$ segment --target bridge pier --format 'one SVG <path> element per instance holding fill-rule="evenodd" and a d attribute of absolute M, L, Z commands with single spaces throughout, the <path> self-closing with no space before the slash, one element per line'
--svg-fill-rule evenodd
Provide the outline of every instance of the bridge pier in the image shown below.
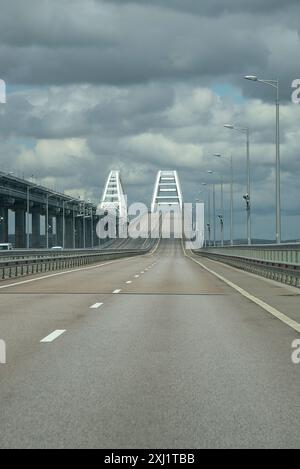
<path fill-rule="evenodd" d="M 91 220 L 90 218 L 86 218 L 85 221 L 85 229 L 86 231 L 85 236 L 86 244 L 86 248 L 90 248 L 92 243 L 91 242 Z"/>
<path fill-rule="evenodd" d="M 40 213 L 39 208 L 34 208 L 32 211 L 32 228 L 31 247 L 34 248 L 40 248 L 41 241 L 40 238 Z"/>
<path fill-rule="evenodd" d="M 98 239 L 96 230 L 98 221 L 99 221 L 99 217 L 97 216 L 95 216 L 93 220 L 93 233 L 94 247 L 99 247 L 99 239 Z"/>
<path fill-rule="evenodd" d="M 45 217 L 45 230 L 46 242 L 46 246 L 44 247 L 47 247 L 47 232 L 48 230 L 48 242 L 49 246 L 48 246 L 50 249 L 53 245 L 53 218 L 52 214 L 49 214 L 48 225 L 47 227 L 47 217 Z"/>
<path fill-rule="evenodd" d="M 6 207 L 0 207 L 0 242 L 3 243 L 7 243 L 8 241 L 8 208 Z"/>
<path fill-rule="evenodd" d="M 76 220 L 75 224 L 76 228 L 76 248 L 77 248 L 81 249 L 83 246 L 83 224 L 82 217 L 77 217 Z"/>
<path fill-rule="evenodd" d="M 21 203 L 22 204 L 16 204 L 15 207 L 15 247 L 17 248 L 21 248 L 25 249 L 26 247 L 26 219 L 25 221 L 26 212 L 25 205 Z"/>
<path fill-rule="evenodd" d="M 73 217 L 71 216 L 67 216 L 65 219 L 65 247 L 71 249 L 73 248 Z"/>
<path fill-rule="evenodd" d="M 63 215 L 61 214 L 57 214 L 56 217 L 56 241 L 58 246 L 63 246 Z"/>

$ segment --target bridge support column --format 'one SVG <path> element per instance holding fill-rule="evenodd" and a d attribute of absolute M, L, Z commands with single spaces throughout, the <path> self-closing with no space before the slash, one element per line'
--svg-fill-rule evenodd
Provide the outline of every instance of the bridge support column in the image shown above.
<path fill-rule="evenodd" d="M 70 249 L 73 248 L 73 220 L 72 216 L 67 216 L 65 219 L 65 247 Z"/>
<path fill-rule="evenodd" d="M 77 217 L 76 220 L 76 248 L 80 248 L 79 249 L 83 248 L 83 222 L 82 217 Z"/>
<path fill-rule="evenodd" d="M 15 208 L 15 247 L 17 248 L 21 248 L 25 249 L 26 247 L 26 223 L 25 218 L 26 210 L 24 206 L 23 208 L 23 205 L 18 206 L 18 204 Z"/>
<path fill-rule="evenodd" d="M 86 243 L 86 248 L 90 248 L 91 246 L 91 220 L 90 218 L 86 218 L 85 223 L 85 227 L 86 231 L 85 235 Z"/>
<path fill-rule="evenodd" d="M 48 222 L 48 227 L 47 224 L 47 217 L 45 217 L 45 221 L 46 245 L 47 248 L 47 229 L 48 231 L 48 246 L 50 249 L 53 245 L 53 237 L 54 239 L 53 230 L 53 218 L 52 214 L 49 213 Z"/>
<path fill-rule="evenodd" d="M 98 239 L 96 230 L 98 221 L 98 217 L 96 216 L 94 216 L 93 219 L 93 243 L 94 247 L 98 247 L 99 245 L 99 241 Z"/>
<path fill-rule="evenodd" d="M 58 214 L 57 216 L 56 214 L 56 239 L 57 245 L 62 246 L 63 246 L 63 218 L 62 214 Z"/>
<path fill-rule="evenodd" d="M 8 241 L 8 208 L 6 207 L 0 207 L 0 242 L 5 243 L 9 242 Z"/>
<path fill-rule="evenodd" d="M 31 246 L 34 248 L 40 248 L 40 242 L 41 244 L 40 235 L 40 214 L 39 209 L 33 209 L 32 212 L 32 233 Z"/>

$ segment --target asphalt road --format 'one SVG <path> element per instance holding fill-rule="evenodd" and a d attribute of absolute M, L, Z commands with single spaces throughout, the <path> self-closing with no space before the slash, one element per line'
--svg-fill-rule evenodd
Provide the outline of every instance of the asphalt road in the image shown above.
<path fill-rule="evenodd" d="M 108 262 L 72 272 L 18 280 L 11 286 L 9 281 L 0 282 L 0 337 L 7 343 L 7 364 L 0 366 L 0 448 L 155 448 L 300 447 L 300 366 L 291 362 L 291 343 L 300 336 L 295 330 L 184 255 L 180 241 L 163 240 L 155 253 L 135 258 Z M 200 259 L 201 263 L 285 314 L 300 323 L 299 290 L 277 284 L 208 260 Z"/>

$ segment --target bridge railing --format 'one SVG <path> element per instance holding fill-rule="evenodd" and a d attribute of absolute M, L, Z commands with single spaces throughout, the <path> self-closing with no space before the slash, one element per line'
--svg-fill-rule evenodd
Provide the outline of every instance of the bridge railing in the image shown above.
<path fill-rule="evenodd" d="M 16 260 L 27 259 L 32 258 L 33 259 L 49 257 L 55 258 L 61 256 L 69 257 L 73 257 L 80 254 L 89 253 L 94 254 L 98 252 L 104 252 L 108 250 L 109 245 L 101 249 L 97 248 L 75 249 L 64 249 L 60 250 L 44 249 L 22 249 L 7 251 L 0 251 L 0 261 L 8 259 L 9 260 Z"/>
<path fill-rule="evenodd" d="M 195 253 L 214 260 L 217 260 L 230 265 L 271 279 L 295 286 L 300 287 L 300 244 L 261 245 L 243 246 L 206 247 Z"/>
<path fill-rule="evenodd" d="M 0 260 L 0 279 L 3 280 L 22 276 L 55 271 L 58 270 L 69 269 L 75 267 L 79 267 L 104 261 L 129 257 L 146 254 L 150 250 L 148 249 L 127 250 L 97 251 L 91 252 L 86 250 L 80 253 L 77 252 L 72 255 L 68 254 L 56 253 L 50 256 L 45 255 L 40 257 L 25 257 L 18 259 L 10 259 Z"/>

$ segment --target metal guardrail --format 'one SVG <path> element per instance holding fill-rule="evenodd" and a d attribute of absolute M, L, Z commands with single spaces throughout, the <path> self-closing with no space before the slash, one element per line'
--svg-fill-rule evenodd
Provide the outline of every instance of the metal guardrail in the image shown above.
<path fill-rule="evenodd" d="M 243 270 L 263 276 L 270 279 L 294 286 L 300 287 L 300 244 L 282 244 L 278 245 L 233 246 L 215 247 L 208 247 L 204 248 L 200 251 L 195 251 L 195 253 L 211 259 L 220 261 Z"/>
<path fill-rule="evenodd" d="M 73 256 L 78 254 L 87 253 L 105 252 L 109 250 L 116 252 L 120 252 L 124 251 L 124 249 L 129 251 L 141 249 L 150 249 L 155 241 L 154 239 L 148 238 L 140 243 L 140 246 L 126 247 L 126 244 L 130 238 L 124 238 L 124 246 L 119 245 L 114 249 L 114 244 L 116 241 L 116 239 L 112 239 L 108 241 L 103 242 L 100 246 L 98 245 L 92 248 L 61 249 L 57 250 L 53 249 L 44 249 L 46 248 L 34 249 L 35 248 L 26 249 L 0 250 L 0 260 L 13 259 L 17 260 L 20 259 L 50 257 L 58 257 L 63 255 L 68 256 Z"/>
<path fill-rule="evenodd" d="M 104 245 L 101 249 L 97 248 L 75 249 L 65 249 L 61 250 L 43 249 L 32 249 L 26 250 L 28 249 L 20 250 L 22 249 L 7 251 L 0 251 L 0 261 L 8 259 L 8 260 L 29 259 L 29 258 L 34 259 L 46 257 L 58 257 L 63 255 L 66 256 L 72 256 L 84 253 L 89 253 L 102 252 L 106 250 L 108 246 Z"/>
<path fill-rule="evenodd" d="M 91 252 L 86 250 L 80 253 L 66 254 L 56 253 L 56 255 L 39 257 L 28 257 L 28 251 L 27 254 L 27 258 L 15 259 L 0 260 L 0 278 L 2 280 L 41 273 L 49 272 L 83 266 L 101 261 L 123 258 L 146 254 L 150 250 L 148 249 L 129 250 L 97 251 Z"/>

